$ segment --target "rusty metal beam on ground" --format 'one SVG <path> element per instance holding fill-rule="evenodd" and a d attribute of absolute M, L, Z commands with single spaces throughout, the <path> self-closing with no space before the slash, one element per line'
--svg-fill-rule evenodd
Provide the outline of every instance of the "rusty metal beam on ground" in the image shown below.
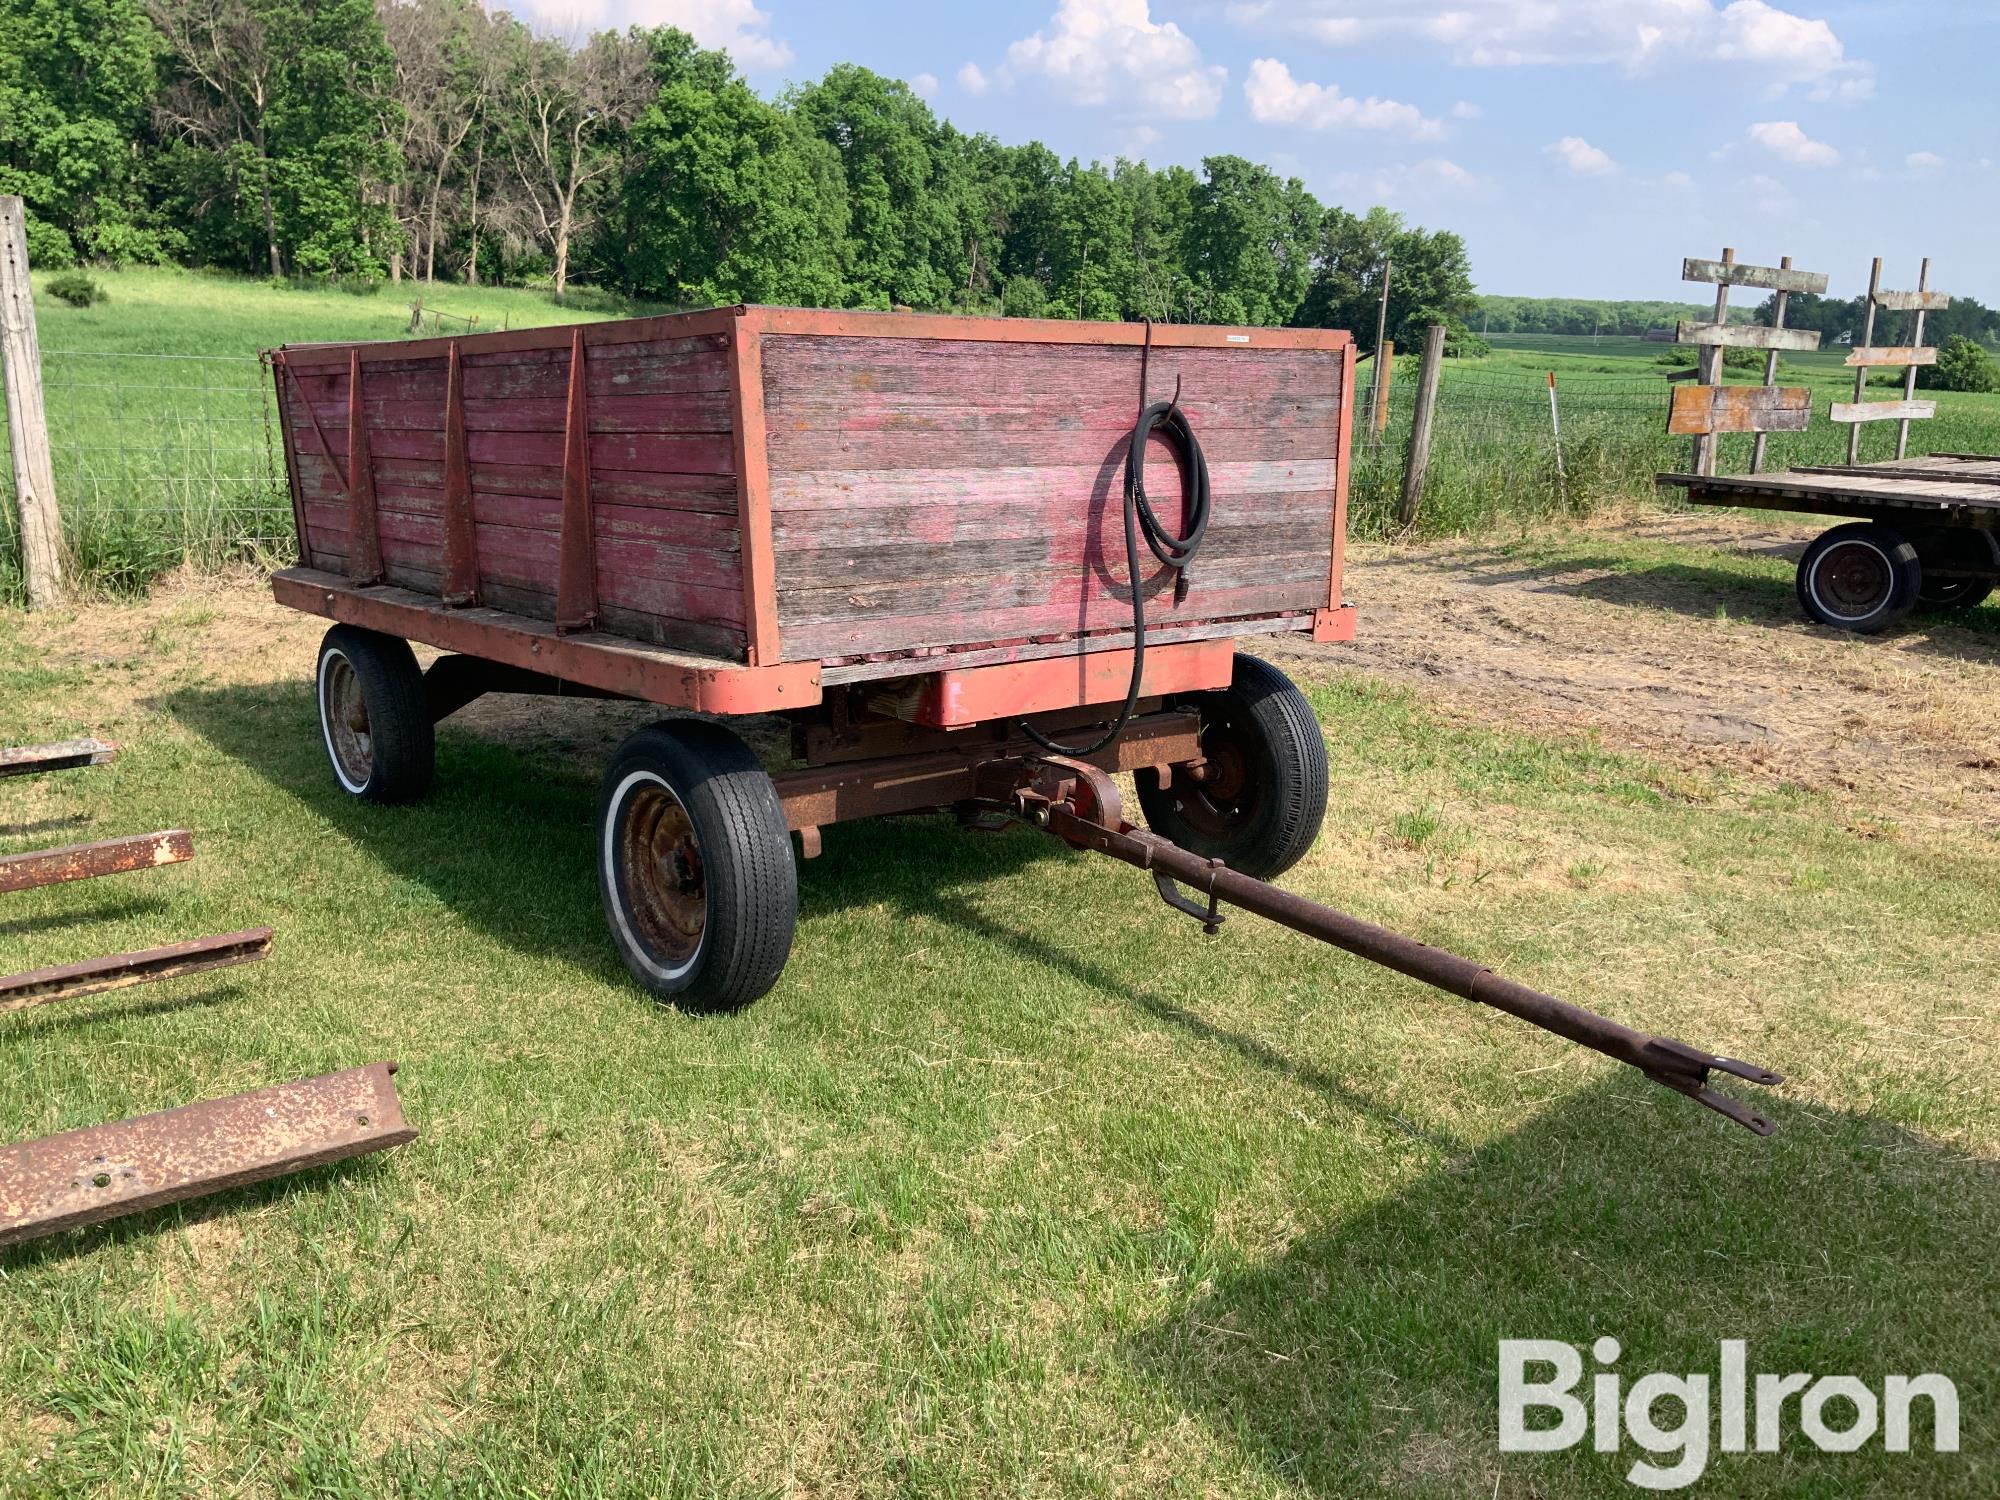
<path fill-rule="evenodd" d="M 180 829 L 65 846 L 0 857 L 0 893 L 4 893 L 134 871 L 186 861 L 193 857 L 192 834 Z"/>
<path fill-rule="evenodd" d="M 415 1139 L 417 1132 L 405 1122 L 391 1076 L 395 1063 L 375 1064 L 68 1132 L 0 1148 L 0 1247 L 386 1149 Z"/>
<path fill-rule="evenodd" d="M 47 744 L 0 748 L 0 777 L 35 774 L 105 763 L 117 755 L 118 747 L 114 743 L 88 738 Z"/>
<path fill-rule="evenodd" d="M 0 977 L 0 1013 L 145 983 L 257 961 L 268 956 L 273 935 L 271 928 L 257 928 Z"/>

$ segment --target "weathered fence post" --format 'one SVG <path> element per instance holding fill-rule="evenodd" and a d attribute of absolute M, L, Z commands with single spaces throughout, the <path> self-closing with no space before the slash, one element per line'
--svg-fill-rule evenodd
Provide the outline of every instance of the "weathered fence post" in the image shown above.
<path fill-rule="evenodd" d="M 1703 385 L 1714 386 L 1722 384 L 1724 366 L 1724 352 L 1721 344 L 1700 346 L 1697 356 L 1698 382 Z M 1691 471 L 1698 475 L 1713 475 L 1720 443 L 1712 432 L 1693 437 Z M 1724 269 L 1715 296 L 1714 321 L 1719 325 L 1727 323 L 1730 286 L 1729 271 L 1735 260 L 1735 249 L 1725 247 L 1719 265 Z"/>
<path fill-rule="evenodd" d="M 1395 351 L 1395 341 L 1385 339 L 1379 347 L 1376 381 L 1373 400 L 1373 426 L 1378 444 L 1386 429 L 1390 410 Z"/>
<path fill-rule="evenodd" d="M 1378 416 L 1386 411 L 1384 388 L 1387 377 L 1384 373 L 1384 357 L 1390 350 L 1386 343 L 1386 325 L 1392 270 L 1392 261 L 1385 259 L 1382 263 L 1377 333 L 1372 355 L 1375 362 L 1370 397 L 1372 413 Z M 1382 423 L 1377 420 L 1373 430 L 1380 431 Z"/>
<path fill-rule="evenodd" d="M 1435 405 L 1439 387 L 1446 335 L 1445 326 L 1432 324 L 1427 330 L 1421 360 L 1413 421 L 1406 459 L 1398 521 L 1405 529 L 1415 524 L 1418 515 L 1429 461 Z"/>
<path fill-rule="evenodd" d="M 63 597 L 61 524 L 56 502 L 42 388 L 39 348 L 29 276 L 24 202 L 19 196 L 0 195 L 0 359 L 29 606 L 36 609 L 54 607 Z"/>

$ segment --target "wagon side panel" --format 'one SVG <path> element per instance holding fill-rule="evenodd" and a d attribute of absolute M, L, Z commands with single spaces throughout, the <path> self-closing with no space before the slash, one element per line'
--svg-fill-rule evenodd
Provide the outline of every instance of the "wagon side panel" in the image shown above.
<path fill-rule="evenodd" d="M 780 639 L 785 659 L 843 661 L 878 653 L 929 652 L 1129 630 L 1131 618 L 1122 515 L 1123 465 L 1139 400 L 1140 350 L 1130 346 L 765 333 L 763 371 Z M 1170 628 L 1292 617 L 1326 607 L 1343 465 L 1340 444 L 1346 358 L 1344 348 L 1154 347 L 1148 389 L 1155 400 L 1176 389 L 1208 459 L 1215 503 L 1185 601 L 1175 602 L 1172 577 L 1140 544 L 1149 627 Z M 1186 527 L 1174 450 L 1157 434 L 1148 450 L 1147 487 L 1165 524 Z"/>
<path fill-rule="evenodd" d="M 618 635 L 743 659 L 745 617 L 727 335 L 705 334 L 585 345 L 587 527 L 599 623 Z M 546 344 L 521 348 L 519 335 L 460 340 L 463 414 L 477 580 L 483 603 L 541 620 L 555 617 L 564 496 L 571 352 L 568 330 L 552 330 Z M 445 571 L 446 357 L 440 350 L 402 357 L 375 351 L 361 362 L 362 400 L 384 575 L 389 583 L 439 595 Z M 348 499 L 349 373 L 346 361 L 295 364 L 285 379 L 295 393 L 286 415 L 304 516 L 302 556 L 314 568 L 345 573 L 352 550 L 353 509 Z"/>

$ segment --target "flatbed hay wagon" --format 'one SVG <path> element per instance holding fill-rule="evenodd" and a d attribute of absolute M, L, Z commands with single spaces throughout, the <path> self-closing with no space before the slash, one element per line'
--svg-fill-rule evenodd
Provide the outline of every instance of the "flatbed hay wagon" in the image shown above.
<path fill-rule="evenodd" d="M 1867 464 L 1807 466 L 1781 472 L 1728 476 L 1670 473 L 1657 476 L 1659 486 L 1682 488 L 1692 504 L 1767 509 L 1849 518 L 1809 544 L 1797 567 L 1797 593 L 1804 612 L 1819 623 L 1862 634 L 1877 633 L 1912 609 L 1970 608 L 1983 602 L 2000 582 L 2000 456 L 1942 454 Z"/>
<path fill-rule="evenodd" d="M 1227 901 L 1613 1055 L 1762 1134 L 1770 1121 L 1705 1084 L 1712 1069 L 1771 1084 L 1778 1075 L 1625 1027 L 1264 883 L 1301 859 L 1318 834 L 1328 794 L 1324 735 L 1299 689 L 1235 640 L 1279 631 L 1351 640 L 1355 617 L 1341 590 L 1355 348 L 1342 331 L 1037 321 L 739 307 L 650 319 L 393 343 L 287 346 L 270 354 L 302 561 L 273 578 L 279 603 L 331 619 L 315 675 L 323 738 L 339 786 L 376 803 L 414 800 L 429 787 L 435 722 L 489 691 L 641 699 L 681 713 L 636 733 L 612 757 L 599 797 L 597 876 L 611 937 L 631 975 L 651 993 L 693 1009 L 735 1009 L 775 984 L 794 939 L 798 855 L 816 855 L 823 826 L 869 815 L 952 808 L 967 822 L 1021 821 L 1149 871 L 1167 905 L 1217 930 Z M 789 723 L 791 764 L 768 770 L 724 720 L 759 714 Z M 1111 773 L 1131 773 L 1146 830 L 1125 821 Z M 446 653 L 421 671 L 409 642 Z"/>

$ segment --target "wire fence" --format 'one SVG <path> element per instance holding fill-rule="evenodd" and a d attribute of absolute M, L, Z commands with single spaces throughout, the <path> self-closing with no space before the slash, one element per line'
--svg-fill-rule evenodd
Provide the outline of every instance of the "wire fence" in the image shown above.
<path fill-rule="evenodd" d="M 216 570 L 239 562 L 270 563 L 292 558 L 295 544 L 268 376 L 257 357 L 44 350 L 41 363 L 52 463 L 72 575 L 91 585 L 117 590 L 135 588 L 180 565 Z M 6 514 L 9 592 L 18 587 L 18 519 L 10 502 Z M 11 499 L 10 454 L 4 469 Z"/>

